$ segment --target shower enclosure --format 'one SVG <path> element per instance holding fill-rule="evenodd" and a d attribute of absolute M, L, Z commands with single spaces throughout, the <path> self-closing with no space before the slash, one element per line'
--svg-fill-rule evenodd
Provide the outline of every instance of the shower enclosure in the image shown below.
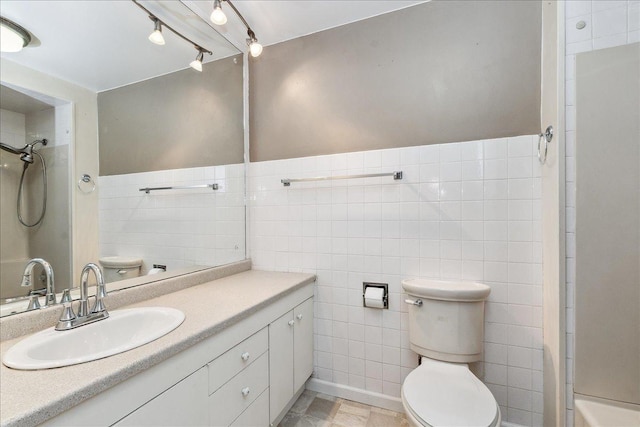
<path fill-rule="evenodd" d="M 26 94 L 3 85 L 0 94 L 0 217 L 0 303 L 26 297 L 29 291 L 44 288 L 44 283 L 41 271 L 34 270 L 34 285 L 29 288 L 21 288 L 22 276 L 26 263 L 33 258 L 44 258 L 52 264 L 55 271 L 56 280 L 61 286 L 70 284 L 70 152 L 69 137 L 72 109 L 70 104 L 42 97 L 38 98 L 37 94 Z"/>

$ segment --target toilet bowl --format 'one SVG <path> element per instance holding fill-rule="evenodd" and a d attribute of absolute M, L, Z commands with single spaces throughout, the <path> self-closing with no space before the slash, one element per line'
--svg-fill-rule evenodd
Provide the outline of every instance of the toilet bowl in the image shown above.
<path fill-rule="evenodd" d="M 102 267 L 104 274 L 105 282 L 108 283 L 121 280 L 137 277 L 140 275 L 142 259 L 133 257 L 117 256 L 100 257 L 99 261 Z"/>
<path fill-rule="evenodd" d="M 499 426 L 501 421 L 501 415 L 499 407 L 490 391 L 469 369 L 467 364 L 452 363 L 439 361 L 423 357 L 421 365 L 410 373 L 405 380 L 402 389 L 402 402 L 407 418 L 413 426 L 458 426 L 462 427 L 475 426 L 490 427 Z"/>
<path fill-rule="evenodd" d="M 406 377 L 401 390 L 402 403 L 408 420 L 414 426 L 474 426 L 491 427 L 500 425 L 501 417 L 499 406 L 489 389 L 470 371 L 467 363 L 481 360 L 483 344 L 484 320 L 484 301 L 490 292 L 490 288 L 482 283 L 413 279 L 402 281 L 403 289 L 411 297 L 404 301 L 409 305 L 409 338 L 411 349 L 421 356 L 421 364 Z"/>

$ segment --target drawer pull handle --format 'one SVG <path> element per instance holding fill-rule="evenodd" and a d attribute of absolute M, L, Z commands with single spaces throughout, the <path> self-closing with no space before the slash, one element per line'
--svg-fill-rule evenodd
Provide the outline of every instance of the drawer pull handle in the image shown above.
<path fill-rule="evenodd" d="M 249 395 L 250 391 L 249 387 L 246 387 L 241 390 L 242 395 L 245 397 Z"/>
<path fill-rule="evenodd" d="M 302 314 L 299 314 L 296 316 L 298 320 L 302 320 L 303 316 Z"/>
<path fill-rule="evenodd" d="M 289 322 L 288 320 L 288 325 L 290 326 L 294 326 L 295 323 L 294 320 L 290 320 Z"/>
<path fill-rule="evenodd" d="M 117 273 L 121 275 L 123 275 L 127 273 L 129 271 L 125 269 L 120 269 L 122 270 L 118 270 Z"/>
<path fill-rule="evenodd" d="M 246 352 L 241 355 L 242 360 L 246 362 L 250 357 L 250 356 L 249 352 Z"/>

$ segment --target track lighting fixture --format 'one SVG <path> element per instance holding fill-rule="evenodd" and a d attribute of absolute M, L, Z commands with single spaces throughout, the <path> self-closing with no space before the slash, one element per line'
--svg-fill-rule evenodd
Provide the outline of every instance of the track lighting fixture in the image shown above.
<path fill-rule="evenodd" d="M 189 64 L 194 69 L 202 73 L 202 65 L 204 54 L 205 52 L 212 56 L 212 52 L 204 48 L 183 35 L 179 32 L 155 16 L 150 11 L 140 4 L 135 0 L 131 1 L 146 12 L 154 23 L 154 30 L 149 37 L 149 40 L 154 43 L 160 45 L 164 45 L 165 41 L 161 31 L 163 26 L 184 40 L 193 45 L 193 46 L 198 52 L 196 59 Z M 2 36 L 4 39 L 4 26 Z M 3 17 L 3 26 L 5 21 Z"/>
<path fill-rule="evenodd" d="M 154 23 L 154 30 L 148 37 L 151 42 L 158 45 L 164 45 L 165 43 L 164 36 L 163 38 L 162 31 L 162 25 L 160 21 L 156 18 L 155 17 L 151 18 Z"/>
<path fill-rule="evenodd" d="M 197 71 L 202 72 L 202 63 L 204 54 L 202 50 L 198 49 L 199 51 L 197 55 L 195 60 L 190 63 L 190 65 L 193 69 Z"/>
<path fill-rule="evenodd" d="M 3 17 L 0 17 L 0 52 L 18 52 L 28 45 L 31 41 L 31 36 L 27 30 L 21 26 Z"/>
<path fill-rule="evenodd" d="M 247 43 L 249 47 L 250 53 L 252 57 L 257 57 L 262 53 L 263 47 L 258 41 L 256 37 L 254 32 L 249 28 L 247 32 L 249 38 L 247 39 Z"/>
<path fill-rule="evenodd" d="M 211 14 L 210 18 L 213 23 L 217 25 L 223 25 L 227 23 L 227 19 L 226 15 L 222 9 L 221 2 L 221 0 L 214 0 L 214 4 L 212 13 Z"/>
<path fill-rule="evenodd" d="M 252 57 L 256 57 L 260 55 L 263 49 L 262 45 L 258 43 L 257 37 L 247 22 L 230 0 L 214 0 L 214 9 L 211 15 L 211 21 L 215 24 L 222 25 L 228 21 L 222 9 L 221 5 L 223 1 L 229 5 L 229 6 L 243 23 L 247 29 L 248 36 L 247 43 Z"/>

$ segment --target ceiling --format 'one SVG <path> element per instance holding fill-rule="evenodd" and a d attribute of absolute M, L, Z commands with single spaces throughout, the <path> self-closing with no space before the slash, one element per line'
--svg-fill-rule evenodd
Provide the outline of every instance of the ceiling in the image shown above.
<path fill-rule="evenodd" d="M 130 1 L 50 1 L 42 2 L 1 0 L 0 15 L 23 26 L 35 36 L 35 44 L 17 53 L 1 53 L 4 58 L 99 92 L 186 68 L 198 53 L 192 46 L 165 29 L 163 33 L 166 41 L 165 46 L 156 46 L 146 39 L 154 27 L 146 13 Z M 420 1 L 296 1 L 238 0 L 234 3 L 254 30 L 260 42 L 266 46 L 424 2 Z M 226 25 L 214 28 L 208 19 L 213 1 L 169 1 L 141 0 L 140 3 L 161 19 L 197 43 L 214 52 L 212 56 L 205 56 L 205 62 L 234 55 L 245 49 L 246 30 L 227 5 L 223 7 L 229 19 Z"/>

